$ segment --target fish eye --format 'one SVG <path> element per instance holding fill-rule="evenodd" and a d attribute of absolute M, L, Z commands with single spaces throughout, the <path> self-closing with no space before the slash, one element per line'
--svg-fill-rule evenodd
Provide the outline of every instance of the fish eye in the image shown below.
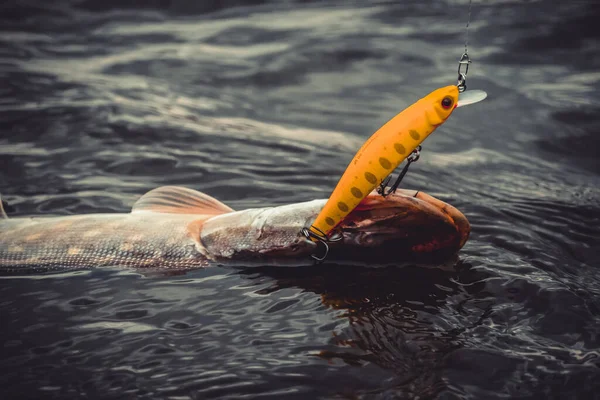
<path fill-rule="evenodd" d="M 451 107 L 453 103 L 453 101 L 451 97 L 445 97 L 441 102 L 442 107 L 445 109 L 447 109 Z"/>

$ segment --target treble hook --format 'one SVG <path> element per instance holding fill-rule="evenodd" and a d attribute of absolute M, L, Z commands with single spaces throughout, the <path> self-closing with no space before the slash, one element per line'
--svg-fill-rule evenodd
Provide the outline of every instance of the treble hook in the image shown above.
<path fill-rule="evenodd" d="M 311 225 L 310 229 L 305 227 L 301 229 L 301 233 L 309 240 L 313 241 L 315 240 L 323 245 L 325 251 L 322 257 L 319 257 L 314 254 L 311 254 L 311 257 L 319 263 L 325 260 L 328 254 L 330 249 L 328 243 L 337 242 L 343 239 L 343 235 L 339 232 L 335 232 L 330 238 L 324 232 L 317 228 Z"/>
<path fill-rule="evenodd" d="M 392 193 L 395 193 L 399 185 L 406 174 L 411 163 L 418 161 L 420 157 L 420 152 L 423 148 L 419 145 L 407 158 L 407 163 L 396 180 L 394 184 L 386 194 L 385 189 L 387 185 L 391 179 L 391 175 L 386 178 L 380 185 L 377 190 L 377 191 L 381 196 L 385 197 Z"/>

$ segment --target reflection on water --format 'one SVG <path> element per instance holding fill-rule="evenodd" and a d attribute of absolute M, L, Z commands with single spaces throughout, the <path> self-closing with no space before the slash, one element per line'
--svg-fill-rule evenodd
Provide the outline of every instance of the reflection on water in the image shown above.
<path fill-rule="evenodd" d="M 472 222 L 471 238 L 457 259 L 443 266 L 343 267 L 328 264 L 305 268 L 208 269 L 172 276 L 99 271 L 1 279 L 0 305 L 5 327 L 0 332 L 3 398 L 75 397 L 230 398 L 265 396 L 276 398 L 422 398 L 589 397 L 597 386 L 600 282 L 597 271 L 600 215 L 597 143 L 599 98 L 598 5 L 591 1 L 570 3 L 491 1 L 473 7 L 469 52 L 474 61 L 469 72 L 469 88 L 488 91 L 487 101 L 461 109 L 425 143 L 421 161 L 412 167 L 403 184 L 429 193 L 458 207 Z M 126 212 L 141 194 L 160 185 L 182 185 L 206 192 L 237 209 L 285 204 L 326 197 L 359 145 L 386 120 L 434 88 L 455 82 L 456 62 L 463 48 L 467 2 L 256 2 L 240 1 L 102 2 L 94 1 L 27 2 L 12 0 L 0 6 L 0 189 L 12 215 Z"/>
<path fill-rule="evenodd" d="M 320 295 L 322 304 L 331 310 L 342 311 L 335 316 L 343 323 L 331 330 L 331 337 L 326 348 L 317 353 L 319 357 L 331 363 L 340 363 L 355 367 L 373 364 L 393 372 L 394 378 L 385 383 L 385 388 L 407 396 L 428 396 L 445 389 L 439 369 L 443 364 L 444 357 L 453 350 L 460 348 L 460 333 L 449 322 L 446 316 L 440 319 L 440 314 L 446 307 L 446 299 L 463 291 L 462 285 L 454 280 L 469 273 L 457 273 L 451 265 L 447 270 L 418 267 L 365 269 L 361 267 L 327 265 L 300 269 L 286 269 L 268 268 L 241 272 L 251 279 L 262 279 L 265 275 L 276 280 L 260 292 L 265 294 L 296 287 Z"/>

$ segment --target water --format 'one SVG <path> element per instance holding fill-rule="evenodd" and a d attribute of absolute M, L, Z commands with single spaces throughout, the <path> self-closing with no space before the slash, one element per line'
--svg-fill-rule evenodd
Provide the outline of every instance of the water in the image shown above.
<path fill-rule="evenodd" d="M 409 267 L 380 269 L 326 265 L 302 268 L 211 268 L 174 276 L 148 276 L 123 271 L 79 271 L 66 274 L 0 279 L 1 398 L 267 398 L 597 398 L 599 385 L 600 283 L 600 204 L 599 200 L 600 58 L 597 24 L 600 8 L 592 2 L 491 1 L 473 5 L 469 52 L 473 60 L 467 86 L 488 91 L 487 101 L 460 109 L 425 143 L 423 156 L 406 177 L 402 186 L 422 190 L 457 206 L 472 222 L 472 237 L 456 259 L 436 268 Z M 467 1 L 339 2 L 178 1 L 162 2 L 72 1 L 57 2 L 9 1 L 0 6 L 0 169 L 0 187 L 13 215 L 127 212 L 136 198 L 148 190 L 166 184 L 184 185 L 209 193 L 236 209 L 326 198 L 359 145 L 387 119 L 433 89 L 455 82 L 456 63 L 463 49 Z"/>

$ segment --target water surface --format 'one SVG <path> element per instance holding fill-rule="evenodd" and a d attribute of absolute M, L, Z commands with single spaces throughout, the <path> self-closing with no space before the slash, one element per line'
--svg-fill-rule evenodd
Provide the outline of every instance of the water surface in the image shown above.
<path fill-rule="evenodd" d="M 488 1 L 474 6 L 469 41 L 472 60 L 467 86 L 488 91 L 487 101 L 460 109 L 425 143 L 423 155 L 404 180 L 403 187 L 422 190 L 458 207 L 472 222 L 472 237 L 457 258 L 435 268 L 412 266 L 379 268 L 324 265 L 302 268 L 210 268 L 174 276 L 146 276 L 131 271 L 99 270 L 0 279 L 0 308 L 2 317 L 0 370 L 2 398 L 274 398 L 589 398 L 598 396 L 600 313 L 599 236 L 600 44 L 596 25 L 600 9 L 594 2 Z M 285 204 L 327 197 L 359 145 L 386 120 L 433 89 L 455 82 L 456 63 L 464 47 L 467 1 L 331 2 L 256 1 L 158 2 L 75 0 L 56 2 L 9 1 L 0 6 L 0 189 L 12 215 L 61 215 L 97 212 L 126 212 L 141 194 L 160 185 L 182 185 L 209 193 L 235 209 Z"/>

